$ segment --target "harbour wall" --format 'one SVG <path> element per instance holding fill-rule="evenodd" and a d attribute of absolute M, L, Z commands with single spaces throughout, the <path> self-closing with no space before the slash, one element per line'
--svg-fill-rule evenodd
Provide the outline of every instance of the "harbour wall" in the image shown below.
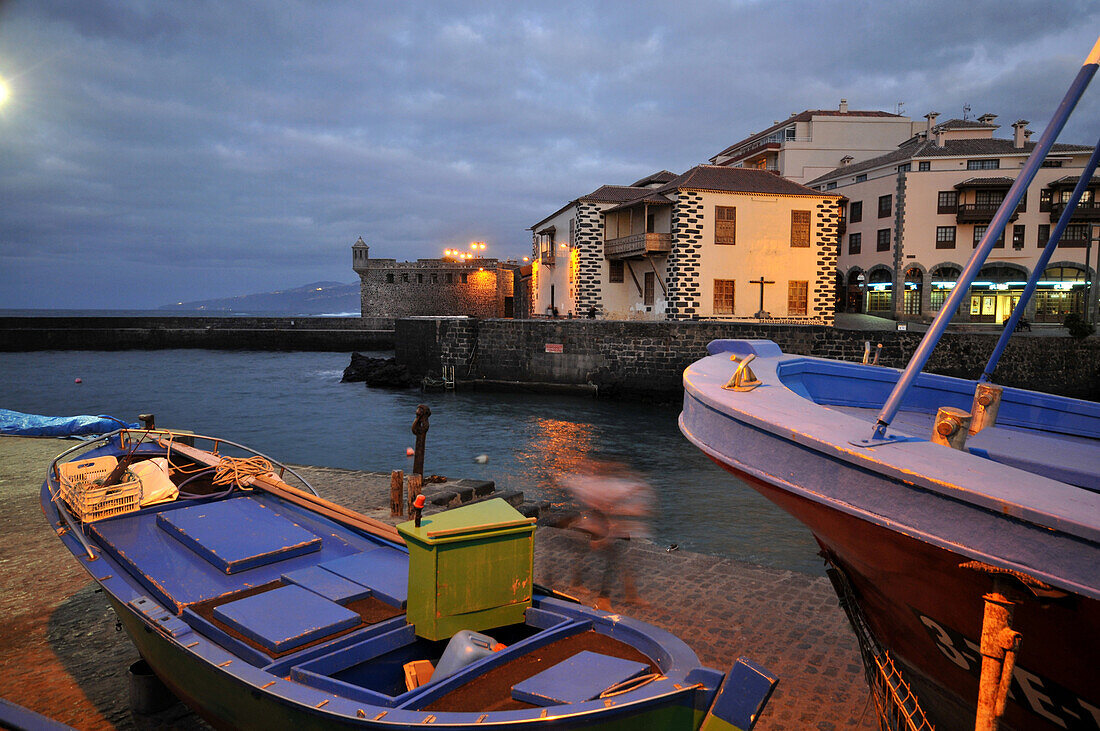
<path fill-rule="evenodd" d="M 645 394 L 670 399 L 680 398 L 682 370 L 705 354 L 707 342 L 720 338 L 773 339 L 785 352 L 860 362 L 866 341 L 882 344 L 878 364 L 903 368 L 920 342 L 921 332 L 839 330 L 823 326 L 773 325 L 707 322 L 645 322 L 590 320 L 528 320 L 445 318 L 398 319 L 395 323 L 396 358 L 415 375 L 439 373 L 442 365 L 454 365 L 457 380 L 551 384 L 594 385 L 601 395 Z M 1100 338 L 1074 339 L 1067 336 L 1019 336 L 1010 341 L 996 374 L 997 383 L 1100 401 Z M 979 376 L 998 338 L 995 333 L 945 333 L 925 371 L 966 378 Z"/>
<path fill-rule="evenodd" d="M 393 318 L 325 317 L 185 317 L 0 317 L 0 351 L 157 349 L 188 348 L 258 350 L 363 351 L 392 349 L 394 344 Z"/>

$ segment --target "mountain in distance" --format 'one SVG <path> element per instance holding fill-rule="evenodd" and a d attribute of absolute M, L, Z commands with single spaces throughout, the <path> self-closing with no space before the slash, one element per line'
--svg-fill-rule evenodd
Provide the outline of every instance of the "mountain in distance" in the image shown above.
<path fill-rule="evenodd" d="M 361 312 L 360 286 L 358 282 L 349 284 L 325 281 L 313 283 L 290 289 L 232 297 L 162 305 L 158 310 L 193 313 L 232 314 L 329 315 L 338 314 L 357 315 Z"/>

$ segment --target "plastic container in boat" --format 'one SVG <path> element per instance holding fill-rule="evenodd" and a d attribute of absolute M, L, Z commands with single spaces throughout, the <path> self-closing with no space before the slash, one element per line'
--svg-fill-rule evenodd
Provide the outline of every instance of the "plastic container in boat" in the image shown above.
<path fill-rule="evenodd" d="M 451 675 L 470 664 L 505 647 L 489 636 L 468 630 L 460 630 L 453 635 L 436 666 L 430 681 L 435 682 Z"/>

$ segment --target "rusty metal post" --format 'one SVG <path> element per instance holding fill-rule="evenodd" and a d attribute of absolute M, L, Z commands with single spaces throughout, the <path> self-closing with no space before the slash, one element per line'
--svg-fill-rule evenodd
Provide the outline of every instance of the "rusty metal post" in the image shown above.
<path fill-rule="evenodd" d="M 1013 602 L 1000 593 L 992 592 L 983 596 L 985 603 L 980 649 L 982 660 L 978 701 L 974 731 L 996 731 L 1004 711 L 1021 635 L 1011 628 Z"/>
<path fill-rule="evenodd" d="M 936 416 L 931 438 L 932 442 L 960 450 L 964 448 L 972 415 L 967 412 L 953 407 L 941 407 Z"/>
<path fill-rule="evenodd" d="M 412 433 L 416 436 L 415 442 L 414 461 L 412 473 L 422 476 L 423 470 L 426 434 L 429 429 L 429 418 L 431 414 L 430 408 L 424 404 L 417 406 L 416 417 L 411 428 Z"/>
<path fill-rule="evenodd" d="M 391 472 L 391 481 L 390 502 L 391 516 L 402 516 L 404 513 L 403 509 L 404 475 L 402 470 L 395 470 Z"/>
<path fill-rule="evenodd" d="M 421 474 L 414 473 L 409 476 L 408 485 L 408 500 L 410 515 L 413 515 L 413 511 L 415 507 L 416 499 L 421 493 L 423 483 Z"/>
<path fill-rule="evenodd" d="M 972 416 L 968 434 L 973 435 L 985 428 L 995 425 L 1003 390 L 1001 386 L 989 383 L 979 382 L 976 387 L 975 394 L 973 399 L 971 412 Z"/>

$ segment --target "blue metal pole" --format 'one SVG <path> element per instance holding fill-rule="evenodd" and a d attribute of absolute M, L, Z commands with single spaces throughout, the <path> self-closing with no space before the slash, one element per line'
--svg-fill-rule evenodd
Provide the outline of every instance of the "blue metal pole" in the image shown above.
<path fill-rule="evenodd" d="M 1097 145 L 1084 169 L 1078 182 L 1035 266 L 1019 299 L 1009 318 L 1004 325 L 1004 329 L 994 350 L 979 380 L 985 382 L 990 381 L 1001 357 L 1041 277 L 1061 238 L 1084 191 L 1091 182 L 1093 174 L 1100 160 L 1100 140 Z M 1089 265 L 1086 261 L 1086 272 Z"/>
<path fill-rule="evenodd" d="M 991 222 L 981 242 L 964 269 L 951 293 L 919 345 L 878 415 L 870 441 L 883 439 L 888 426 L 900 408 L 903 398 L 924 366 L 958 306 L 969 289 L 1020 200 L 1063 127 L 1070 114 L 1094 75 L 1100 62 L 1100 36 L 1096 42 L 1029 158 Z"/>

